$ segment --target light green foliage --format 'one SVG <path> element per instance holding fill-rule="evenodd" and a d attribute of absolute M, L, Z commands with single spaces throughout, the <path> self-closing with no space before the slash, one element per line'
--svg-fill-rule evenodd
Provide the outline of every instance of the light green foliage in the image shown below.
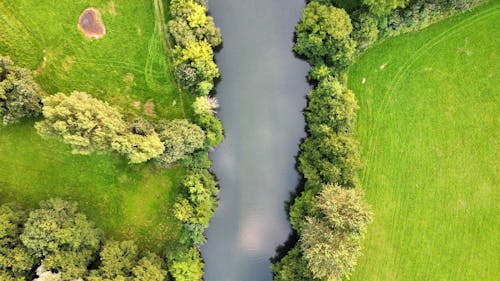
<path fill-rule="evenodd" d="M 195 41 L 190 43 L 184 48 L 177 46 L 174 51 L 174 63 L 176 76 L 182 87 L 190 91 L 199 95 L 207 95 L 213 87 L 213 79 L 218 78 L 219 74 L 218 68 L 213 59 L 213 50 L 209 43 L 205 41 Z M 201 82 L 204 82 L 201 88 L 200 86 Z"/>
<path fill-rule="evenodd" d="M 37 123 L 35 126 L 38 132 L 45 137 L 60 137 L 65 142 L 71 144 L 73 149 L 73 153 L 86 154 L 96 151 L 100 152 L 110 150 L 117 137 L 126 131 L 127 126 L 120 112 L 106 103 L 98 100 L 85 93 L 77 92 L 73 92 L 69 97 L 61 93 L 43 99 L 44 104 L 43 113 L 45 119 Z"/>
<path fill-rule="evenodd" d="M 352 60 L 356 45 L 355 41 L 351 39 L 352 25 L 349 16 L 344 10 L 328 5 L 323 5 L 313 1 L 308 4 L 304 9 L 301 20 L 296 27 L 296 41 L 294 49 L 297 54 L 305 56 L 311 65 L 315 65 L 323 63 L 334 69 L 336 73 L 341 72 Z"/>
<path fill-rule="evenodd" d="M 26 69 L 14 66 L 14 63 L 7 57 L 0 56 L 0 112 L 1 124 L 5 125 L 17 122 L 21 119 L 27 117 L 36 117 L 40 115 L 42 110 L 42 98 L 45 94 L 39 86 L 34 80 L 30 71 Z"/>
<path fill-rule="evenodd" d="M 164 152 L 154 160 L 163 165 L 167 165 L 183 158 L 194 151 L 203 147 L 205 135 L 202 129 L 196 125 L 189 122 L 190 121 L 177 119 L 169 122 L 165 122 L 158 125 L 157 129 L 159 137 L 164 146 Z"/>
<path fill-rule="evenodd" d="M 89 154 L 94 151 L 103 152 L 114 150 L 128 157 L 131 163 L 139 163 L 144 162 L 159 155 L 165 150 L 158 135 L 152 130 L 148 130 L 145 120 L 128 125 L 119 111 L 106 103 L 98 100 L 85 93 L 74 92 L 69 96 L 58 94 L 44 98 L 44 104 L 43 113 L 45 120 L 39 122 L 34 126 L 43 137 L 60 137 L 64 142 L 72 145 L 73 153 L 84 154 Z"/>
<path fill-rule="evenodd" d="M 137 247 L 133 241 L 123 241 L 119 242 L 115 241 L 108 241 L 103 247 L 100 253 L 100 259 L 101 263 L 98 270 L 92 271 L 89 278 L 89 281 L 108 280 L 122 279 L 127 281 L 126 277 L 131 275 L 131 271 L 138 258 L 138 251 Z"/>
<path fill-rule="evenodd" d="M 181 238 L 181 242 L 186 243 L 191 242 L 199 245 L 205 241 L 203 234 L 204 228 L 208 227 L 210 220 L 214 213 L 217 206 L 217 200 L 216 195 L 218 191 L 217 187 L 217 183 L 213 175 L 206 170 L 193 170 L 183 179 L 182 186 L 181 195 L 177 200 L 174 206 L 176 218 L 183 222 L 184 226 Z"/>
<path fill-rule="evenodd" d="M 386 14 L 390 12 L 390 11 L 394 9 L 403 7 L 411 1 L 409 0 L 363 0 L 363 4 L 364 4 L 369 7 L 370 11 L 375 14 L 380 15 Z"/>
<path fill-rule="evenodd" d="M 206 6 L 190 0 L 172 0 L 170 9 L 174 19 L 168 22 L 168 30 L 174 40 L 174 42 L 182 47 L 186 47 L 190 42 L 206 40 L 212 47 L 216 47 L 222 43 L 222 40 L 220 30 L 215 26 L 213 18 L 207 15 Z"/>
<path fill-rule="evenodd" d="M 316 207 L 319 209 L 320 216 L 316 218 L 307 218 L 306 223 L 301 233 L 300 243 L 300 247 L 303 252 L 309 268 L 315 277 L 320 280 L 329 280 L 341 281 L 344 277 L 349 276 L 356 263 L 361 247 L 360 242 L 366 230 L 366 226 L 371 220 L 371 214 L 363 200 L 363 198 L 356 189 L 344 189 L 339 186 L 327 185 L 320 194 L 317 199 Z"/>
<path fill-rule="evenodd" d="M 352 131 L 352 127 L 356 118 L 356 112 L 358 108 L 356 99 L 353 93 L 335 79 L 336 78 L 328 77 L 319 82 L 318 86 L 310 92 L 308 97 L 309 101 L 305 113 L 307 124 L 307 129 L 310 134 L 314 136 L 331 133 L 348 133 Z"/>
<path fill-rule="evenodd" d="M 51 199 L 40 203 L 40 209 L 31 212 L 28 219 L 25 224 L 25 228 L 20 238 L 24 245 L 37 257 L 42 259 L 42 264 L 49 270 L 56 270 L 62 272 L 64 281 L 73 278 L 78 278 L 85 271 L 93 253 L 97 251 L 100 242 L 100 238 L 98 230 L 87 219 L 83 214 L 77 212 L 76 204 L 64 201 L 60 199 Z"/>
<path fill-rule="evenodd" d="M 166 270 L 163 269 L 161 265 L 161 260 L 155 255 L 149 255 L 138 261 L 137 265 L 132 269 L 133 279 L 135 281 L 164 281 L 167 274 Z"/>
<path fill-rule="evenodd" d="M 170 273 L 176 281 L 201 281 L 203 276 L 203 267 L 204 265 L 200 256 L 198 249 L 194 247 L 186 248 L 180 247 L 175 250 L 170 252 L 168 260 L 169 261 L 168 268 Z"/>
<path fill-rule="evenodd" d="M 386 40 L 370 49 L 349 70 L 349 86 L 358 96 L 360 106 L 356 130 L 367 165 L 361 176 L 366 195 L 375 215 L 364 242 L 364 249 L 351 281 L 388 281 L 433 279 L 446 280 L 473 280 L 496 281 L 500 275 L 498 243 L 500 224 L 498 217 L 499 142 L 500 136 L 499 118 L 500 106 L 499 99 L 500 80 L 496 78 L 500 70 L 498 51 L 500 6 L 498 1 L 492 1 L 472 12 L 458 15 L 421 31 Z"/>
<path fill-rule="evenodd" d="M 215 111 L 219 106 L 217 99 L 213 97 L 197 97 L 193 103 L 192 107 L 195 113 L 195 114 L 200 115 L 206 114 L 215 113 Z"/>

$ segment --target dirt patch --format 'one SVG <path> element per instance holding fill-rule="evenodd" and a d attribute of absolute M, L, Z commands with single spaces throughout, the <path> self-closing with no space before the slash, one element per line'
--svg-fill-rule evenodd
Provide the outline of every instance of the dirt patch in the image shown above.
<path fill-rule="evenodd" d="M 86 8 L 80 16 L 79 20 L 78 27 L 84 34 L 87 38 L 96 38 L 94 39 L 102 38 L 106 32 L 106 28 L 102 22 L 101 17 L 99 10 L 92 8 Z"/>
<path fill-rule="evenodd" d="M 149 116 L 156 116 L 156 114 L 154 108 L 154 103 L 152 99 L 149 99 L 144 105 L 144 114 L 148 115 Z"/>

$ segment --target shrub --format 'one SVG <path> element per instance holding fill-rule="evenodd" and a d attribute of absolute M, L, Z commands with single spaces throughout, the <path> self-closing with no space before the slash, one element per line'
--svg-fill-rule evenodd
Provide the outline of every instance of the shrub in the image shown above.
<path fill-rule="evenodd" d="M 357 43 L 358 48 L 365 49 L 369 47 L 377 41 L 379 33 L 378 26 L 378 21 L 374 16 L 369 13 L 363 12 L 356 12 L 353 17 L 353 28 L 352 37 Z"/>
<path fill-rule="evenodd" d="M 210 113 L 211 114 L 202 114 L 195 117 L 195 122 L 202 128 L 206 135 L 205 144 L 206 147 L 215 147 L 223 141 L 224 137 L 223 126 L 221 122 L 214 114 Z"/>
<path fill-rule="evenodd" d="M 411 0 L 363 0 L 363 4 L 367 5 L 372 13 L 379 15 L 387 14 L 388 13 L 392 10 L 398 8 L 405 7 L 405 5 Z"/>
<path fill-rule="evenodd" d="M 2 124 L 6 125 L 18 122 L 20 119 L 28 117 L 36 117 L 40 115 L 42 111 L 42 97 L 46 95 L 34 80 L 30 71 L 26 69 L 14 66 L 13 62 L 7 57 L 0 56 L 0 118 L 2 118 Z"/>
<path fill-rule="evenodd" d="M 168 265 L 169 271 L 173 278 L 177 281 L 201 281 L 203 276 L 203 263 L 199 252 L 197 248 L 193 247 L 177 247 L 170 252 L 168 256 Z"/>

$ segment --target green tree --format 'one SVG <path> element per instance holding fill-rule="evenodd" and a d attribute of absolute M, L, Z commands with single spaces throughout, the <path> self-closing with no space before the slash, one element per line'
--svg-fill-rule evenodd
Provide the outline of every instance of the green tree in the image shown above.
<path fill-rule="evenodd" d="M 159 163 L 162 165 L 167 165 L 183 158 L 194 151 L 203 147 L 205 135 L 202 129 L 198 126 L 189 122 L 188 120 L 182 119 L 178 119 L 166 122 L 161 123 L 157 126 L 157 130 L 160 140 L 163 144 L 164 148 L 164 152 L 155 159 Z"/>
<path fill-rule="evenodd" d="M 183 48 L 177 45 L 174 51 L 174 57 L 175 75 L 182 88 L 192 93 L 195 93 L 199 95 L 207 95 L 213 87 L 213 80 L 219 77 L 219 71 L 213 59 L 213 50 L 209 43 L 205 41 L 196 41 L 190 42 Z"/>
<path fill-rule="evenodd" d="M 322 134 L 327 134 L 332 132 L 339 133 L 350 133 L 354 124 L 358 107 L 354 94 L 334 78 L 330 76 L 320 81 L 316 88 L 311 91 L 308 97 L 309 99 L 308 105 L 305 111 L 308 132 L 314 136 L 318 136 Z"/>
<path fill-rule="evenodd" d="M 136 266 L 132 269 L 133 279 L 135 281 L 164 281 L 167 274 L 166 270 L 162 269 L 161 261 L 156 255 L 150 254 L 140 259 Z"/>
<path fill-rule="evenodd" d="M 61 93 L 43 98 L 44 105 L 43 112 L 45 120 L 36 123 L 35 127 L 40 134 L 45 137 L 59 137 L 66 143 L 71 144 L 74 153 L 84 154 L 88 154 L 95 151 L 100 152 L 108 151 L 119 135 L 124 135 L 127 129 L 127 125 L 119 111 L 106 103 L 96 99 L 85 93 L 79 92 L 73 92 L 69 97 Z"/>
<path fill-rule="evenodd" d="M 204 114 L 200 114 L 195 117 L 195 122 L 202 128 L 206 135 L 206 139 L 205 144 L 206 147 L 215 147 L 221 143 L 224 139 L 224 135 L 223 126 L 220 120 L 212 113 L 208 113 Z"/>
<path fill-rule="evenodd" d="M 308 180 L 320 184 L 332 183 L 341 185 L 347 188 L 352 188 L 359 185 L 357 176 L 361 163 L 358 144 L 351 136 L 343 133 L 342 134 L 328 133 L 320 136 L 307 138 L 301 146 L 301 151 L 299 155 L 299 171 L 303 173 L 304 177 Z"/>
<path fill-rule="evenodd" d="M 0 56 L 0 116 L 3 125 L 14 123 L 23 118 L 30 117 L 36 117 L 40 115 L 42 111 L 42 98 L 45 94 L 37 83 L 33 79 L 31 71 L 26 69 L 14 66 L 14 63 L 7 57 Z"/>
<path fill-rule="evenodd" d="M 386 14 L 393 10 L 393 9 L 405 7 L 410 1 L 411 0 L 363 0 L 363 4 L 364 4 L 369 7 L 370 11 L 375 14 L 380 15 Z"/>
<path fill-rule="evenodd" d="M 0 207 L 0 275 L 8 276 L 14 280 L 23 279 L 32 269 L 36 262 L 36 259 L 30 254 L 28 250 L 21 242 L 19 236 L 22 232 L 24 223 L 28 214 L 16 205 L 12 204 L 6 204 L 1 206 Z M 5 279 L 0 279 L 1 280 L 8 280 L 6 276 Z"/>
<path fill-rule="evenodd" d="M 314 1 L 307 4 L 303 11 L 301 20 L 296 27 L 296 41 L 294 49 L 297 54 L 305 56 L 311 65 L 325 64 L 334 69 L 334 73 L 339 73 L 347 67 L 352 60 L 355 51 L 356 43 L 350 36 L 352 29 L 351 21 L 348 14 L 343 10 L 330 5 L 323 5 Z"/>
<path fill-rule="evenodd" d="M 114 280 L 117 279 L 130 280 L 132 273 L 133 266 L 136 264 L 138 257 L 138 251 L 137 247 L 133 241 L 123 241 L 119 242 L 115 241 L 108 241 L 103 247 L 99 255 L 101 263 L 98 270 L 93 270 L 88 278 L 89 281 Z"/>
<path fill-rule="evenodd" d="M 348 277 L 355 265 L 361 249 L 361 240 L 365 233 L 367 224 L 371 221 L 371 213 L 363 200 L 362 194 L 356 189 L 344 189 L 337 185 L 325 185 L 323 190 L 317 198 L 317 206 L 321 215 L 317 217 L 308 217 L 305 225 L 302 231 L 299 244 L 309 268 L 315 277 L 320 280 L 329 280 L 341 281 L 344 277 Z"/>
<path fill-rule="evenodd" d="M 366 49 L 376 42 L 379 34 L 378 23 L 377 19 L 371 14 L 366 12 L 356 12 L 353 17 L 353 27 L 352 38 L 357 42 L 357 46 L 362 49 Z"/>
<path fill-rule="evenodd" d="M 314 280 L 311 272 L 308 267 L 307 263 L 303 257 L 300 248 L 297 246 L 288 252 L 286 256 L 272 266 L 272 269 L 274 273 L 273 281 L 310 281 Z"/>
<path fill-rule="evenodd" d="M 184 248 L 186 247 L 178 247 L 169 253 L 168 259 L 169 263 L 168 269 L 174 280 L 179 281 L 201 281 L 203 276 L 203 267 L 204 265 L 200 256 L 198 249 L 194 247 Z"/>
<path fill-rule="evenodd" d="M 20 237 L 24 245 L 38 258 L 42 259 L 42 264 L 46 269 L 61 272 L 64 280 L 74 279 L 80 277 L 86 270 L 88 263 L 92 260 L 92 256 L 98 249 L 100 242 L 100 235 L 98 230 L 94 226 L 83 214 L 77 212 L 77 207 L 76 203 L 72 203 L 55 198 L 40 202 L 40 208 L 31 212 L 27 221 L 26 221 L 24 230 Z"/>

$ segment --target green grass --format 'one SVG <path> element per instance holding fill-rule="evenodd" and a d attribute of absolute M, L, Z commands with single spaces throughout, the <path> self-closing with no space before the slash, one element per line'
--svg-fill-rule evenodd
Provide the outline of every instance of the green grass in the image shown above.
<path fill-rule="evenodd" d="M 500 275 L 498 238 L 500 234 L 498 210 L 499 191 L 500 109 L 499 88 L 500 5 L 497 0 L 473 12 L 457 16 L 421 31 L 385 41 L 368 51 L 349 71 L 349 85 L 356 93 L 360 104 L 357 131 L 366 165 L 362 174 L 362 181 L 368 202 L 373 206 L 374 222 L 370 226 L 364 246 L 364 254 L 360 259 L 352 280 L 450 280 L 497 280 Z"/>
<path fill-rule="evenodd" d="M 184 118 L 190 116 L 191 99 L 178 91 L 172 75 L 168 48 L 163 35 L 163 19 L 159 7 L 160 1 L 86 1 L 80 0 L 48 1 L 26 0 L 0 0 L 0 54 L 8 55 L 19 65 L 36 70 L 36 79 L 48 93 L 79 91 L 85 91 L 118 107 L 129 115 L 143 115 L 143 109 L 133 107 L 132 102 L 139 101 L 143 104 L 150 99 L 154 102 L 157 118 Z M 78 202 L 81 210 L 102 229 L 107 238 L 136 240 L 143 248 L 161 252 L 178 239 L 181 226 L 172 213 L 179 183 L 186 170 L 180 167 L 162 171 L 148 164 L 138 165 L 128 165 L 125 159 L 113 154 L 84 156 L 71 154 L 71 148 L 55 140 L 43 140 L 35 132 L 32 121 L 26 121 L 19 124 L 0 129 L 0 204 L 11 201 L 16 201 L 28 207 L 36 207 L 39 201 L 53 197 L 60 197 Z M 90 6 L 99 8 L 108 33 L 100 40 L 87 40 L 76 27 L 81 11 Z"/>
<path fill-rule="evenodd" d="M 52 94 L 58 92 L 85 91 L 122 108 L 133 114 L 140 114 L 142 110 L 131 105 L 137 100 L 143 104 L 150 99 L 154 102 L 157 115 L 165 118 L 184 117 L 184 107 L 191 104 L 182 100 L 190 97 L 179 94 L 170 65 L 170 59 L 167 55 L 160 16 L 155 10 L 155 1 L 118 1 L 84 0 L 41 1 L 33 0 L 1 0 L 0 5 L 0 54 L 8 54 L 17 64 L 38 71 L 36 79 L 46 91 Z M 83 10 L 90 6 L 99 8 L 106 28 L 106 36 L 97 40 L 91 40 L 84 37 L 77 27 L 79 17 Z"/>

